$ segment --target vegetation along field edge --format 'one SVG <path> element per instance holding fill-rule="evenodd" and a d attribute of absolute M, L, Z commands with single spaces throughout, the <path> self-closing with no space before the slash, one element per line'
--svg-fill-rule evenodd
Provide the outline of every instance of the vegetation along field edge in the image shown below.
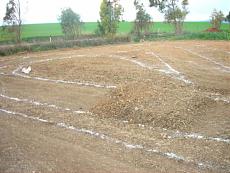
<path fill-rule="evenodd" d="M 30 38 L 42 37 L 57 36 L 63 36 L 61 25 L 58 23 L 46 23 L 44 24 L 26 24 L 22 26 L 22 37 L 23 39 Z M 194 33 L 205 31 L 206 29 L 211 27 L 211 24 L 208 22 L 185 22 L 184 25 L 184 31 L 187 32 L 196 32 Z M 173 32 L 173 28 L 170 24 L 162 22 L 154 22 L 151 28 L 152 33 L 153 32 L 157 32 L 161 33 L 164 32 L 169 33 Z M 96 29 L 97 29 L 97 22 L 86 22 L 82 27 L 82 34 L 89 35 L 94 34 Z M 123 35 L 125 35 L 131 32 L 133 27 L 133 22 L 120 22 L 118 30 L 118 34 Z M 1 33 L 4 31 L 0 31 L 0 41 L 9 40 L 9 35 Z M 230 25 L 226 24 L 222 24 L 221 29 L 221 30 L 228 31 Z"/>

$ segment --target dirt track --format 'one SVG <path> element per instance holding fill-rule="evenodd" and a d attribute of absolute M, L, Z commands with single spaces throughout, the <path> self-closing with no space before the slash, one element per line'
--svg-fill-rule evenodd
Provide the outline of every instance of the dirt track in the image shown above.
<path fill-rule="evenodd" d="M 137 44 L 129 44 L 76 49 L 67 49 L 35 53 L 21 54 L 0 58 L 0 172 L 79 172 L 83 173 L 114 172 L 157 172 L 230 172 L 230 43 L 222 41 L 175 41 L 171 42 L 148 42 Z M 22 73 L 22 69 L 31 66 L 32 70 L 29 74 Z"/>

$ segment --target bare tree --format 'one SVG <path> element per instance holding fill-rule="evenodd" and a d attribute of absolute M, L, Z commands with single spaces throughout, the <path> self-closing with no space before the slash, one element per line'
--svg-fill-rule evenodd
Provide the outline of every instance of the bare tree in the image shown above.
<path fill-rule="evenodd" d="M 14 33 L 15 35 L 15 39 L 17 43 L 20 43 L 21 41 L 21 28 L 22 24 L 21 13 L 21 7 L 20 0 L 9 0 L 9 1 L 6 5 L 6 13 L 3 19 L 4 23 L 4 29 L 6 29 L 10 32 Z"/>

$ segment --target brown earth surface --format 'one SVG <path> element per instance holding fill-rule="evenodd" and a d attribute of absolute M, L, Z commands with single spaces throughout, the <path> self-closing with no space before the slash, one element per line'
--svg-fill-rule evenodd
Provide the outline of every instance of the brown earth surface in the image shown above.
<path fill-rule="evenodd" d="M 164 41 L 160 42 L 147 42 L 136 44 L 129 44 L 69 49 L 19 54 L 0 58 L 0 172 L 71 172 L 88 173 L 147 172 L 151 173 L 166 172 L 230 172 L 230 43 L 225 41 Z M 29 74 L 22 73 L 22 69 L 32 68 Z"/>
<path fill-rule="evenodd" d="M 219 29 L 215 28 L 210 28 L 204 31 L 208 32 L 221 32 Z"/>

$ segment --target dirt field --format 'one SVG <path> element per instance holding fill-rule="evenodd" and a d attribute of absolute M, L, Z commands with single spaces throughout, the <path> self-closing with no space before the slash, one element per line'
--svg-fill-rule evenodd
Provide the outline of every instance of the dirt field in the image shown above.
<path fill-rule="evenodd" d="M 230 42 L 218 41 L 164 41 L 160 42 L 147 42 L 136 44 L 128 44 L 76 49 L 67 49 L 35 53 L 21 54 L 0 58 L 0 172 L 8 173 L 23 172 L 68 172 L 91 173 L 135 173 L 186 172 L 203 173 L 230 172 Z"/>

